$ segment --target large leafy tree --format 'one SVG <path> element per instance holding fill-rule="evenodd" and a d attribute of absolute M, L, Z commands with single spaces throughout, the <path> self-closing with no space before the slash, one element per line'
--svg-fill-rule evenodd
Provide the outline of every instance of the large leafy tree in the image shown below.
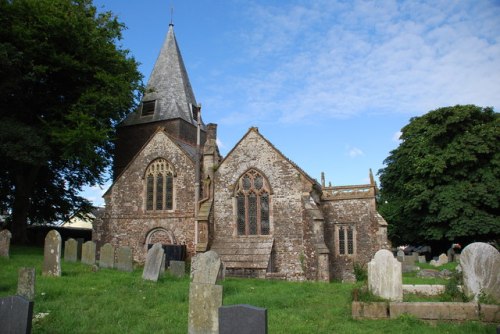
<path fill-rule="evenodd" d="M 403 128 L 399 147 L 392 151 L 385 161 L 386 167 L 379 171 L 381 187 L 380 198 L 380 210 L 389 223 L 389 236 L 393 243 L 398 244 L 429 242 L 433 243 L 456 241 L 467 243 L 474 241 L 498 241 L 500 234 L 499 206 L 500 202 L 500 124 L 499 115 L 491 108 L 483 108 L 472 105 L 458 105 L 453 107 L 441 108 L 411 119 L 408 125 Z"/>
<path fill-rule="evenodd" d="M 118 45 L 124 27 L 111 12 L 98 13 L 91 0 L 0 0 L 0 209 L 10 211 L 12 215 L 11 226 L 14 241 L 25 242 L 27 224 L 58 220 L 79 209 L 89 209 L 90 203 L 78 195 L 83 186 L 103 183 L 105 173 L 111 162 L 113 126 L 137 104 L 137 93 L 142 87 L 142 77 L 138 71 L 136 61 Z"/>

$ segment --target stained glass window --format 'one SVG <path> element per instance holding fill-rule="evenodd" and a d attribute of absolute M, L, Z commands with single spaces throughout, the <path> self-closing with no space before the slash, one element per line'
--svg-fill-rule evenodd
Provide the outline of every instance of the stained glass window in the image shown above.
<path fill-rule="evenodd" d="M 237 229 L 238 235 L 269 235 L 271 231 L 270 224 L 270 203 L 269 190 L 265 178 L 257 171 L 251 169 L 242 176 L 238 182 L 236 199 L 237 211 Z"/>
<path fill-rule="evenodd" d="M 355 254 L 355 230 L 354 225 L 340 225 L 336 227 L 338 238 L 338 246 L 337 250 L 339 255 L 351 255 Z"/>
<path fill-rule="evenodd" d="M 164 159 L 160 158 L 153 161 L 148 167 L 146 171 L 146 202 L 145 204 L 146 210 L 173 210 L 173 193 L 174 189 L 173 184 L 173 176 L 174 174 L 172 166 Z"/>

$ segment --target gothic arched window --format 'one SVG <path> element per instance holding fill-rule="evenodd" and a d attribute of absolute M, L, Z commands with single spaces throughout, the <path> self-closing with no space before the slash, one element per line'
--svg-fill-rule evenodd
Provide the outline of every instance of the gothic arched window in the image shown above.
<path fill-rule="evenodd" d="M 266 180 L 260 173 L 252 169 L 245 173 L 238 181 L 236 189 L 237 223 L 237 235 L 270 235 L 270 191 Z"/>
<path fill-rule="evenodd" d="M 160 210 L 173 210 L 173 183 L 174 171 L 171 165 L 163 158 L 160 158 L 153 161 L 148 167 L 145 174 L 146 184 L 146 197 L 145 206 L 147 211 Z"/>

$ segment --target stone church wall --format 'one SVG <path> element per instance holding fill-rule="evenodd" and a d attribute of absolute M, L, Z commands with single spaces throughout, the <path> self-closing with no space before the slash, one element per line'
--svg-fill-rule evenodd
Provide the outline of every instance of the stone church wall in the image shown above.
<path fill-rule="evenodd" d="M 115 246 L 129 246 L 133 249 L 134 261 L 144 262 L 149 235 L 155 241 L 177 244 L 186 244 L 189 254 L 194 254 L 194 163 L 164 132 L 158 131 L 151 140 L 116 181 L 105 196 L 106 204 L 106 214 L 103 218 L 103 222 L 96 227 L 93 236 L 98 243 L 103 243 L 103 239 Z M 174 185 L 174 211 L 145 211 L 145 186 L 144 173 L 150 162 L 160 157 L 165 158 L 175 168 Z"/>
<path fill-rule="evenodd" d="M 304 177 L 293 164 L 287 160 L 266 140 L 260 135 L 256 129 L 251 129 L 247 134 L 228 155 L 217 170 L 215 186 L 214 218 L 215 222 L 214 231 L 215 238 L 237 237 L 234 187 L 239 178 L 247 171 L 252 168 L 262 173 L 267 179 L 271 187 L 270 210 L 271 234 L 274 238 L 274 266 L 279 273 L 290 280 L 305 280 L 304 267 L 305 253 L 303 235 L 303 210 L 301 197 L 304 190 Z"/>
<path fill-rule="evenodd" d="M 360 198 L 358 199 L 348 199 L 324 201 L 322 207 L 325 218 L 325 241 L 331 253 L 330 260 L 331 278 L 340 280 L 349 281 L 354 279 L 353 267 L 355 263 L 364 266 L 368 263 L 376 251 L 382 248 L 376 236 L 379 228 L 376 218 L 375 198 Z M 350 224 L 355 226 L 356 235 L 355 240 L 355 255 L 339 255 L 337 241 L 335 237 L 335 227 L 340 224 Z"/>

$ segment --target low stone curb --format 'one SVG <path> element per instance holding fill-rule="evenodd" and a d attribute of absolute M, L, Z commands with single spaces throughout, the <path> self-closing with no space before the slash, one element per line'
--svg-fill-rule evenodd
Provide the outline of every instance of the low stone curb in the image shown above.
<path fill-rule="evenodd" d="M 422 320 L 429 320 L 434 321 L 438 320 L 451 321 L 462 321 L 473 320 L 491 323 L 500 323 L 500 306 L 471 303 L 437 302 L 364 302 L 354 301 L 352 304 L 352 318 L 357 319 L 394 319 L 404 314 L 410 314 Z"/>

